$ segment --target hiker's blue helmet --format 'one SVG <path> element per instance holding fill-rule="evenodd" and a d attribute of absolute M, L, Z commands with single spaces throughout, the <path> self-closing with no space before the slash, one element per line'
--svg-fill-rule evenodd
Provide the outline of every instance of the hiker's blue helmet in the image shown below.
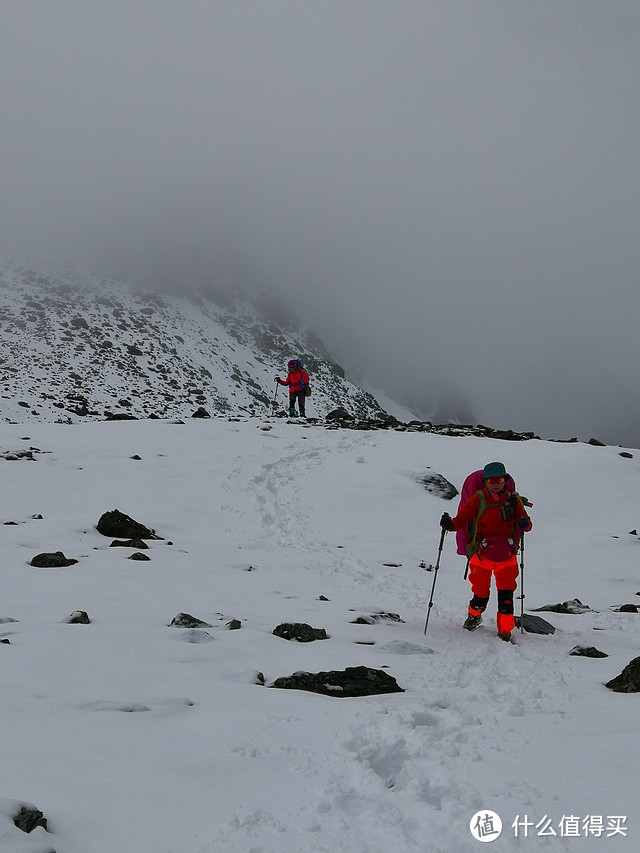
<path fill-rule="evenodd" d="M 483 470 L 483 481 L 491 477 L 504 477 L 505 479 L 509 476 L 503 463 L 499 462 L 493 462 L 486 464 Z"/>
<path fill-rule="evenodd" d="M 287 365 L 289 369 L 296 367 L 302 367 L 301 361 L 297 360 L 290 360 Z"/>

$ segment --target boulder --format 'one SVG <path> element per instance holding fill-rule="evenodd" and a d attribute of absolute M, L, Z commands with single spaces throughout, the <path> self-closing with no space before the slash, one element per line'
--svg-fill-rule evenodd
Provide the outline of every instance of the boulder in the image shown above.
<path fill-rule="evenodd" d="M 592 658 L 605 658 L 609 656 L 608 654 L 603 652 L 592 646 L 590 647 L 581 645 L 577 645 L 568 653 L 573 656 L 580 656 Z"/>
<path fill-rule="evenodd" d="M 41 568 L 58 568 L 70 566 L 76 564 L 79 560 L 66 558 L 63 552 L 58 551 L 56 552 L 47 552 L 39 554 L 33 557 L 30 563 L 31 566 Z"/>
<path fill-rule="evenodd" d="M 19 829 L 25 833 L 31 833 L 36 827 L 41 827 L 47 832 L 47 820 L 41 811 L 32 806 L 23 805 L 13 819 L 14 825 Z"/>
<path fill-rule="evenodd" d="M 100 518 L 96 526 L 97 531 L 105 536 L 114 537 L 122 539 L 160 539 L 153 530 L 138 522 L 117 509 L 104 513 Z"/>
<path fill-rule="evenodd" d="M 177 616 L 173 618 L 170 624 L 171 627 L 190 628 L 190 629 L 206 627 L 212 627 L 212 625 L 189 614 L 181 612 Z"/>
<path fill-rule="evenodd" d="M 525 632 L 545 635 L 551 635 L 555 633 L 555 627 L 550 623 L 541 617 L 530 615 L 532 614 L 523 614 L 522 618 L 518 616 L 515 617 L 515 623 L 518 630 L 521 626 Z"/>
<path fill-rule="evenodd" d="M 313 673 L 305 672 L 297 672 L 288 677 L 282 677 L 275 680 L 271 687 L 277 688 L 301 690 L 334 697 L 343 698 L 404 692 L 393 677 L 381 670 L 372 669 L 364 666 L 349 667 L 342 671 L 334 671 Z"/>
<path fill-rule="evenodd" d="M 71 613 L 64 621 L 69 624 L 90 624 L 90 620 L 87 613 L 83 611 L 78 610 Z"/>
<path fill-rule="evenodd" d="M 446 500 L 451 500 L 459 494 L 457 488 L 438 472 L 430 472 L 420 476 L 418 480 L 425 488 L 428 493 Z"/>
<path fill-rule="evenodd" d="M 294 640 L 300 642 L 312 642 L 316 640 L 320 640 L 329 639 L 326 630 L 322 628 L 318 629 L 304 623 L 282 623 L 275 628 L 272 633 L 277 636 L 290 641 Z"/>
<path fill-rule="evenodd" d="M 605 684 L 606 687 L 615 692 L 628 693 L 636 693 L 640 692 L 640 657 L 636 657 L 625 667 L 619 675 Z"/>

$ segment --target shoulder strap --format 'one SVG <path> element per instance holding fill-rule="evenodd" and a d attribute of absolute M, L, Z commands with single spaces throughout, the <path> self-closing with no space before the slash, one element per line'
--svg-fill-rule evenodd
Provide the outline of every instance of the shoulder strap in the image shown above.
<path fill-rule="evenodd" d="M 474 554 L 476 550 L 476 541 L 479 521 L 486 509 L 487 504 L 486 500 L 486 496 L 483 490 L 475 492 L 478 496 L 479 502 L 478 511 L 475 518 L 471 520 L 468 526 L 469 535 L 467 549 L 467 554 L 470 555 Z"/>

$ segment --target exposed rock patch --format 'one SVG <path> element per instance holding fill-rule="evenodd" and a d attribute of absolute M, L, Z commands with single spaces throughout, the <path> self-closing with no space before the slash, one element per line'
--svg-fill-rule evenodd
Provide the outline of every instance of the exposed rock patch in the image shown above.
<path fill-rule="evenodd" d="M 90 619 L 86 611 L 76 610 L 69 615 L 64 621 L 69 624 L 90 624 Z"/>
<path fill-rule="evenodd" d="M 451 500 L 456 497 L 459 493 L 456 487 L 443 476 L 439 473 L 430 471 L 426 474 L 420 476 L 418 480 L 425 488 L 428 493 L 446 500 Z"/>
<path fill-rule="evenodd" d="M 582 603 L 578 598 L 560 603 L 544 605 L 544 606 L 537 608 L 532 608 L 533 612 L 547 611 L 565 614 L 582 614 L 588 612 L 594 612 L 589 606 Z"/>
<path fill-rule="evenodd" d="M 277 636 L 287 640 L 306 643 L 329 638 L 324 628 L 314 628 L 307 624 L 303 623 L 282 623 L 275 628 L 272 633 Z"/>
<path fill-rule="evenodd" d="M 553 625 L 541 617 L 535 616 L 525 613 L 522 617 L 518 616 L 515 617 L 515 624 L 518 629 L 522 628 L 525 632 L 545 635 L 553 635 L 556 629 Z"/>
<path fill-rule="evenodd" d="M 170 627 L 188 628 L 192 629 L 197 628 L 212 627 L 211 623 L 199 619 L 187 613 L 181 612 L 174 617 L 170 623 Z"/>
<path fill-rule="evenodd" d="M 568 653 L 573 656 L 579 656 L 593 658 L 605 658 L 609 656 L 608 654 L 603 652 L 592 646 L 577 645 Z"/>
<path fill-rule="evenodd" d="M 123 539 L 152 539 L 156 540 L 162 538 L 155 534 L 155 531 L 136 521 L 129 516 L 116 509 L 105 513 L 100 518 L 96 526 L 97 531 L 105 536 Z"/>
<path fill-rule="evenodd" d="M 55 552 L 45 552 L 34 556 L 30 562 L 31 566 L 39 568 L 56 568 L 67 567 L 75 564 L 79 561 L 75 559 L 70 559 L 65 556 L 63 552 L 59 551 Z"/>
<path fill-rule="evenodd" d="M 307 672 L 297 672 L 288 677 L 277 678 L 272 686 L 276 688 L 301 690 L 341 698 L 404 692 L 393 677 L 383 671 L 362 666 L 346 668 L 342 671 L 334 671 L 313 673 Z"/>
<path fill-rule="evenodd" d="M 636 657 L 626 666 L 618 676 L 606 683 L 606 687 L 615 692 L 632 693 L 636 693 L 640 692 L 640 657 Z"/>

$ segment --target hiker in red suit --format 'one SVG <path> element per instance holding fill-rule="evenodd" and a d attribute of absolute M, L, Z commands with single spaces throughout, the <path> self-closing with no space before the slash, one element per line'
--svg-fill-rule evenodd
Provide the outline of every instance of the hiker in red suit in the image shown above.
<path fill-rule="evenodd" d="M 468 615 L 463 627 L 473 631 L 480 623 L 490 595 L 491 576 L 495 576 L 498 599 L 497 626 L 498 636 L 508 641 L 515 626 L 513 598 L 518 571 L 517 554 L 520 537 L 523 532 L 531 530 L 532 523 L 518 494 L 509 492 L 506 487 L 509 476 L 503 464 L 498 461 L 486 465 L 483 470 L 483 488 L 469 497 L 452 520 L 448 513 L 443 514 L 440 523 L 444 529 L 457 531 L 472 523 L 476 528 L 471 540 L 471 556 L 469 562 L 469 578 L 473 595 L 468 607 Z"/>
<path fill-rule="evenodd" d="M 281 385 L 289 386 L 289 413 L 292 418 L 296 415 L 295 404 L 298 403 L 299 412 L 301 417 L 306 418 L 305 410 L 306 394 L 306 390 L 309 383 L 309 377 L 299 360 L 290 360 L 288 363 L 288 372 L 286 380 L 282 380 L 278 375 L 275 380 Z"/>

